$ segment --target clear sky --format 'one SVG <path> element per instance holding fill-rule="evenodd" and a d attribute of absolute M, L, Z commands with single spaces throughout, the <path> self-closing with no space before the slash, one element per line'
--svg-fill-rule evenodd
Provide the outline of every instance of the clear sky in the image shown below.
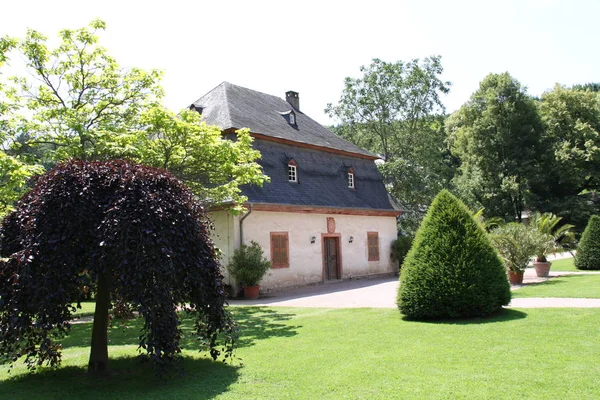
<path fill-rule="evenodd" d="M 165 104 L 175 111 L 187 106 L 223 81 L 282 97 L 287 89 L 300 92 L 300 110 L 323 124 L 333 123 L 323 111 L 327 103 L 338 101 L 346 76 L 360 77 L 359 67 L 376 58 L 391 62 L 441 54 L 444 70 L 443 79 L 452 81 L 451 93 L 443 98 L 448 112 L 458 109 L 477 88 L 480 81 L 490 72 L 508 72 L 526 86 L 532 95 L 540 95 L 557 83 L 566 85 L 600 81 L 600 52 L 597 47 L 600 36 L 600 0 L 573 0 L 423 1 L 343 0 L 265 1 L 106 0 L 93 2 L 84 0 L 20 1 L 4 1 L 0 9 L 0 35 L 23 36 L 28 26 L 53 37 L 61 28 L 81 28 L 97 17 L 107 22 L 107 30 L 101 34 L 101 42 L 123 67 L 159 68 L 164 71 Z"/>

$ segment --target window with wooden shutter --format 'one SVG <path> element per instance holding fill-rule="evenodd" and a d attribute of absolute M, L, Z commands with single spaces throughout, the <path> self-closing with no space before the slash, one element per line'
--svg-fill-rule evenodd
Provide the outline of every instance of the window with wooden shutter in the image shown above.
<path fill-rule="evenodd" d="M 379 245 L 378 232 L 368 232 L 367 234 L 368 256 L 368 261 L 379 261 Z"/>
<path fill-rule="evenodd" d="M 289 247 L 288 232 L 270 232 L 271 246 L 271 262 L 273 268 L 285 268 L 289 267 Z"/>

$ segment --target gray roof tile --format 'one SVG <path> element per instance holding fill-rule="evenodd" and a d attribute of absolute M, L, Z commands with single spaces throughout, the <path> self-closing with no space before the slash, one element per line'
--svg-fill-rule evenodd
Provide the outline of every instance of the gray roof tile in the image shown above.
<path fill-rule="evenodd" d="M 268 140 L 255 139 L 253 147 L 261 152 L 262 157 L 259 162 L 271 180 L 262 187 L 247 184 L 241 189 L 251 203 L 286 204 L 290 205 L 387 210 L 399 210 L 398 206 L 390 200 L 374 160 L 374 155 L 342 139 L 296 109 L 297 126 L 288 124 L 289 112 L 293 107 L 283 99 L 224 82 L 195 102 L 193 106 L 201 112 L 205 123 L 219 126 L 222 130 L 248 128 L 251 132 L 290 141 L 304 143 L 330 149 L 340 150 L 345 153 L 320 151 L 314 147 L 297 146 L 288 142 L 284 143 Z M 288 163 L 293 158 L 298 164 L 298 183 L 288 182 Z M 354 169 L 356 189 L 348 188 L 348 171 Z"/>
<path fill-rule="evenodd" d="M 223 82 L 191 105 L 202 112 L 202 118 L 207 124 L 220 126 L 222 130 L 248 128 L 251 132 L 268 136 L 362 155 L 376 158 L 375 155 L 355 145 L 336 135 L 312 119 L 293 107 L 284 99 L 235 85 L 227 82 Z M 288 114 L 289 110 L 294 110 L 296 115 L 296 125 L 289 124 Z"/>

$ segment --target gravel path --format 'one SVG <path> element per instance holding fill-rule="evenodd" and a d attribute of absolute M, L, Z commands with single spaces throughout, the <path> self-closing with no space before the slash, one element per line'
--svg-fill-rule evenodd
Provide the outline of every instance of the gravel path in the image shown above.
<path fill-rule="evenodd" d="M 285 290 L 285 291 L 263 294 L 259 300 L 232 300 L 228 302 L 232 305 L 265 306 L 332 308 L 396 308 L 396 295 L 398 287 L 398 277 L 389 277 L 387 278 L 344 281 Z M 508 307 L 521 308 L 541 308 L 545 307 L 552 308 L 562 307 L 571 308 L 600 308 L 600 299 L 558 298 L 515 298 Z M 551 271 L 549 278 L 538 278 L 533 268 L 526 269 L 523 285 L 512 286 L 511 290 L 517 290 L 530 284 L 543 282 L 554 277 L 575 274 L 592 274 L 600 272 L 583 272 Z"/>

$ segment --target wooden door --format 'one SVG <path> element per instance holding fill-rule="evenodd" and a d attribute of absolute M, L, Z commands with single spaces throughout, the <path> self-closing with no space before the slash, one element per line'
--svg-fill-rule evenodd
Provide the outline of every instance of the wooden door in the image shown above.
<path fill-rule="evenodd" d="M 324 249 L 325 279 L 328 280 L 335 280 L 340 279 L 339 258 L 339 246 L 338 248 L 339 241 L 337 237 L 324 237 Z"/>

